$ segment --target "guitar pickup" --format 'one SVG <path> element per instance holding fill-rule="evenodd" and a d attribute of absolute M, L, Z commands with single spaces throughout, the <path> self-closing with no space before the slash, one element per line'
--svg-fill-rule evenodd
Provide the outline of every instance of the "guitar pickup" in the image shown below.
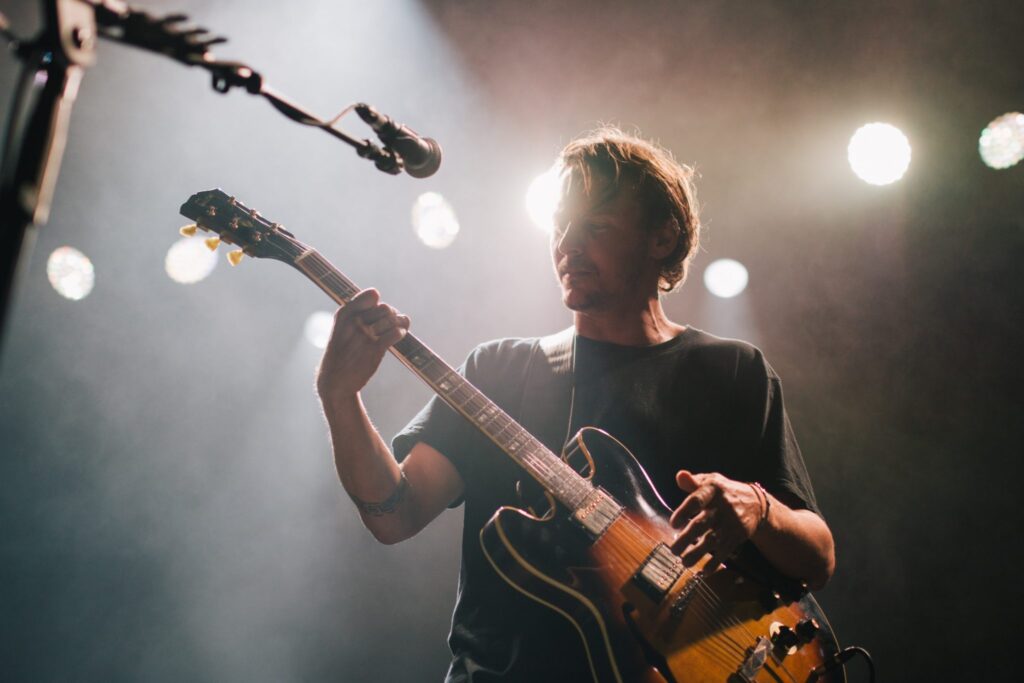
<path fill-rule="evenodd" d="M 579 508 L 573 513 L 573 517 L 579 524 L 583 526 L 593 539 L 599 538 L 623 512 L 623 508 L 601 488 L 595 488 L 587 497 Z"/>
<path fill-rule="evenodd" d="M 681 559 L 674 554 L 664 543 L 657 545 L 633 576 L 634 583 L 650 598 L 656 603 L 660 603 L 674 584 L 682 574 L 684 569 Z"/>

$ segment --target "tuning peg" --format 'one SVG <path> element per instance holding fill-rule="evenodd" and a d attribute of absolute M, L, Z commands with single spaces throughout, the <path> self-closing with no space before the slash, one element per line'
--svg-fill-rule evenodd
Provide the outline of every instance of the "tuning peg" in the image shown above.
<path fill-rule="evenodd" d="M 197 224 L 192 224 L 181 227 L 178 232 L 183 236 L 187 237 L 191 237 L 195 235 L 197 231 Z"/>
<path fill-rule="evenodd" d="M 215 251 L 218 247 L 220 245 L 221 241 L 219 237 L 211 237 L 204 240 L 205 245 L 212 251 Z"/>
<path fill-rule="evenodd" d="M 229 262 L 232 266 L 237 266 L 244 256 L 244 252 L 241 248 L 227 253 L 227 258 Z"/>

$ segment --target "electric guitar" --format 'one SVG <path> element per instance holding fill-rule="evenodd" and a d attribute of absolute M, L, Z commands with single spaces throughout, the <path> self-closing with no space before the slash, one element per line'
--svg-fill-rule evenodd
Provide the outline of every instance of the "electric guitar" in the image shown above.
<path fill-rule="evenodd" d="M 709 556 L 687 569 L 669 547 L 676 533 L 668 521 L 671 512 L 631 453 L 613 437 L 595 428 L 584 428 L 569 443 L 562 458 L 552 452 L 415 337 L 409 333 L 389 350 L 440 397 L 484 434 L 539 484 L 552 506 L 543 517 L 515 506 L 498 509 L 479 534 L 484 554 L 498 574 L 516 590 L 567 618 L 580 634 L 595 683 L 798 683 L 845 681 L 845 675 L 831 662 L 839 647 L 824 614 L 805 587 L 772 574 L 766 564 L 735 557 L 716 570 L 706 566 Z M 271 222 L 218 189 L 196 193 L 181 208 L 181 213 L 197 223 L 181 230 L 194 235 L 197 228 L 217 234 L 206 241 L 212 249 L 222 242 L 240 247 L 228 256 L 234 265 L 244 255 L 281 261 L 299 270 L 342 306 L 360 291 L 342 272 L 280 225 Z M 579 470 L 570 463 L 579 457 L 583 462 Z"/>

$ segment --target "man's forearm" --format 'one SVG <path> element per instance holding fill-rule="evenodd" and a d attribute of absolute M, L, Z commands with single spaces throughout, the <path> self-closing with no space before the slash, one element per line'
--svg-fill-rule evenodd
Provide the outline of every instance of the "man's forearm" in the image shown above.
<path fill-rule="evenodd" d="M 324 403 L 324 410 L 329 426 L 336 468 L 341 483 L 355 503 L 366 526 L 377 539 L 384 543 L 394 543 L 409 537 L 409 502 L 401 469 L 387 445 L 373 426 L 357 394 L 344 398 Z"/>
<path fill-rule="evenodd" d="M 835 562 L 833 538 L 825 522 L 816 514 L 808 510 L 794 510 L 775 497 L 771 497 L 768 517 L 750 539 L 770 563 L 787 576 L 806 581 L 811 588 L 818 589 L 825 585 L 833 573 Z"/>

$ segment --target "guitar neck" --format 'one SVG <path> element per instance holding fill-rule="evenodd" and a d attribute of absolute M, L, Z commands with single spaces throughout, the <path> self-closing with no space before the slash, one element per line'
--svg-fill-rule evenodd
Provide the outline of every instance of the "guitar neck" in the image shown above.
<path fill-rule="evenodd" d="M 592 485 L 545 446 L 415 336 L 409 333 L 389 349 L 399 360 L 426 383 L 441 399 L 478 429 L 566 507 L 573 510 L 581 506 L 593 489 Z M 309 249 L 294 259 L 292 265 L 303 273 L 340 305 L 346 305 L 360 290 L 355 284 L 315 250 Z"/>

